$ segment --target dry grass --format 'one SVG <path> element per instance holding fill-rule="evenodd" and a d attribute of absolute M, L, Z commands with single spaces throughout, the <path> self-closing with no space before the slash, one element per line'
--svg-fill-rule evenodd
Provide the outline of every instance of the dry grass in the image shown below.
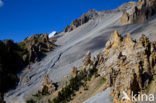
<path fill-rule="evenodd" d="M 81 103 L 88 99 L 89 98 L 96 95 L 96 94 L 105 90 L 106 88 L 105 82 L 106 80 L 104 78 L 100 77 L 95 77 L 93 76 L 90 82 L 89 80 L 86 85 L 87 86 L 87 90 L 83 87 L 80 88 L 79 91 L 76 92 L 75 95 L 69 103 Z"/>

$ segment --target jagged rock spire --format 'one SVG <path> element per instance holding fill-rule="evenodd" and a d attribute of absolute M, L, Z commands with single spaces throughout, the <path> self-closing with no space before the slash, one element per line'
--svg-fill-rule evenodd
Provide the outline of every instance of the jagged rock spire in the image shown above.
<path fill-rule="evenodd" d="M 130 33 L 128 32 L 127 31 L 127 35 L 125 39 L 125 42 L 127 46 L 133 46 L 134 45 L 134 41 L 133 41 Z"/>
<path fill-rule="evenodd" d="M 41 86 L 41 90 L 43 90 L 46 86 L 48 88 L 48 92 L 51 93 L 53 93 L 56 89 L 56 87 L 54 85 L 52 79 L 51 81 L 49 77 L 46 73 L 46 75 L 44 75 L 42 85 Z"/>
<path fill-rule="evenodd" d="M 85 64 L 87 66 L 91 61 L 91 53 L 92 52 L 88 51 L 83 59 L 84 66 Z"/>
<path fill-rule="evenodd" d="M 149 40 L 143 33 L 139 39 L 139 42 L 143 43 L 142 44 L 142 45 L 147 46 L 149 42 Z"/>
<path fill-rule="evenodd" d="M 77 69 L 78 68 L 74 66 L 73 65 L 72 70 L 71 76 L 74 77 L 75 77 L 78 72 Z"/>
<path fill-rule="evenodd" d="M 115 47 L 121 43 L 121 39 L 122 39 L 117 30 L 115 30 L 111 38 L 111 41 L 113 41 L 113 47 Z"/>

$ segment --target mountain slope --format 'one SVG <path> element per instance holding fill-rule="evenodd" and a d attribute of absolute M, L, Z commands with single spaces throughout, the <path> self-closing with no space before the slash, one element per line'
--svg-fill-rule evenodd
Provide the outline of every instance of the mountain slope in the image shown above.
<path fill-rule="evenodd" d="M 58 37 L 56 44 L 57 45 L 58 45 L 55 50 L 50 52 L 40 61 L 35 63 L 30 66 L 30 70 L 25 69 L 19 74 L 20 80 L 19 84 L 15 90 L 12 90 L 5 94 L 5 99 L 7 103 L 24 103 L 24 102 L 31 94 L 35 92 L 40 88 L 42 79 L 45 74 L 48 74 L 51 80 L 55 82 L 57 82 L 61 81 L 64 77 L 70 73 L 71 73 L 73 65 L 74 66 L 80 66 L 82 63 L 82 59 L 86 52 L 90 50 L 92 53 L 92 57 L 96 54 L 101 50 L 102 50 L 110 36 L 114 31 L 116 28 L 122 36 L 125 36 L 128 31 L 132 34 L 132 37 L 137 39 L 141 33 L 140 32 L 140 31 L 149 37 L 150 40 L 155 40 L 156 36 L 155 35 L 156 31 L 154 27 L 156 24 L 156 17 L 155 17 L 140 24 L 123 24 L 119 21 L 122 16 L 122 11 L 112 11 L 110 12 L 104 13 L 104 15 L 100 15 L 95 18 L 90 20 L 86 23 L 80 26 L 69 32 L 62 32 L 57 35 Z"/>

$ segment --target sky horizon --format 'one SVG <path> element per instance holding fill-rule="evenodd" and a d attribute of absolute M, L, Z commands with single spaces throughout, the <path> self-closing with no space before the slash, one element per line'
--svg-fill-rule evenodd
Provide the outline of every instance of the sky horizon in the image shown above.
<path fill-rule="evenodd" d="M 79 17 L 84 13 L 91 9 L 95 9 L 98 11 L 115 9 L 124 3 L 131 1 L 138 1 L 136 0 L 86 0 L 80 0 L 78 1 L 70 0 L 23 0 L 0 0 L 0 14 L 1 12 L 0 19 L 0 40 L 12 39 L 16 42 L 20 42 L 26 38 L 34 34 L 46 33 L 50 33 L 53 31 L 61 32 L 65 27 L 66 25 L 70 25 L 71 22 Z"/>

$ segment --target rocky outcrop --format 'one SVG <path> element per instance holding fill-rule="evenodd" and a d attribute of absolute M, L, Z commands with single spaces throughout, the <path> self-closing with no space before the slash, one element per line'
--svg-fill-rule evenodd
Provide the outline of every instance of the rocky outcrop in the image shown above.
<path fill-rule="evenodd" d="M 89 50 L 84 57 L 83 60 L 83 69 L 88 69 L 86 68 L 90 67 L 91 59 L 91 52 Z"/>
<path fill-rule="evenodd" d="M 142 35 L 138 41 L 136 41 L 132 40 L 130 33 L 127 33 L 127 35 L 125 38 L 121 37 L 117 31 L 115 31 L 112 35 L 109 41 L 107 42 L 104 50 L 96 56 L 93 62 L 98 64 L 96 68 L 98 69 L 98 73 L 103 77 L 107 79 L 107 85 L 112 88 L 111 89 L 111 96 L 114 102 L 117 103 L 132 103 L 132 101 L 130 100 L 122 100 L 123 94 L 123 90 L 130 98 L 132 94 L 132 92 L 137 95 L 138 93 L 142 93 L 145 88 L 147 87 L 156 71 L 156 43 L 154 42 L 150 42 L 146 36 Z"/>
<path fill-rule="evenodd" d="M 120 21 L 123 23 L 125 23 L 129 22 L 129 14 L 125 11 L 123 11 L 123 14 Z"/>
<path fill-rule="evenodd" d="M 71 77 L 75 77 L 76 76 L 78 72 L 77 67 L 74 66 L 72 69 Z"/>
<path fill-rule="evenodd" d="M 42 91 L 46 88 L 48 92 L 48 93 L 52 94 L 56 89 L 56 88 L 53 82 L 51 82 L 53 81 L 49 79 L 48 75 L 45 75 L 43 79 L 43 81 L 41 87 L 41 91 Z"/>
<path fill-rule="evenodd" d="M 90 20 L 94 18 L 98 15 L 98 12 L 97 11 L 93 9 L 94 10 L 89 10 L 88 12 L 84 14 L 79 18 L 73 21 L 72 22 L 70 26 L 68 24 L 64 30 L 64 32 L 69 32 L 82 25 L 86 23 Z"/>
<path fill-rule="evenodd" d="M 54 43 L 50 41 L 47 34 L 43 34 L 45 35 L 39 34 L 41 35 L 32 35 L 31 37 L 27 38 L 23 41 L 20 43 L 18 44 L 20 45 L 24 46 L 23 47 L 28 53 L 23 55 L 23 59 L 24 61 L 29 63 L 30 62 L 34 62 L 40 59 L 41 56 L 45 53 L 51 51 L 54 47 L 55 49 L 55 47 Z"/>
<path fill-rule="evenodd" d="M 133 9 L 131 14 L 129 14 L 125 12 L 123 12 L 123 14 L 121 18 L 121 22 L 124 23 L 141 23 L 151 17 L 155 14 L 156 14 L 156 0 L 139 0 L 137 4 Z"/>

